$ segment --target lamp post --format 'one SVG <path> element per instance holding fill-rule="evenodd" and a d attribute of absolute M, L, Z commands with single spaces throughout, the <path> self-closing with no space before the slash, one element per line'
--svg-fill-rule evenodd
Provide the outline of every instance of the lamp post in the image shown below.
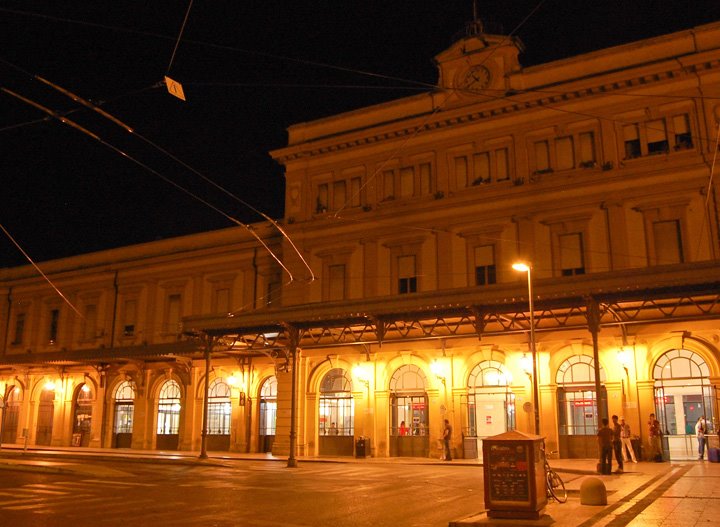
<path fill-rule="evenodd" d="M 511 265 L 514 270 L 527 273 L 528 289 L 528 298 L 530 317 L 530 345 L 532 361 L 532 370 L 533 400 L 535 431 L 535 435 L 540 435 L 539 396 L 537 370 L 537 358 L 535 336 L 534 303 L 533 296 L 531 264 L 524 262 L 518 262 Z"/>

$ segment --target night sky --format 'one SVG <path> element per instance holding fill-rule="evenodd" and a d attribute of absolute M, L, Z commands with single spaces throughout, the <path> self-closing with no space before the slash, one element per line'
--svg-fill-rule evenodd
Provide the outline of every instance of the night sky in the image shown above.
<path fill-rule="evenodd" d="M 173 53 L 190 1 L 157 0 L 0 0 L 0 87 L 77 122 L 116 149 L 245 223 L 262 219 L 148 143 L 155 144 L 271 217 L 281 218 L 284 192 L 282 171 L 267 152 L 287 144 L 286 128 L 290 125 L 425 91 L 438 80 L 432 57 L 447 48 L 472 15 L 472 0 L 420 1 L 194 0 L 174 58 Z M 229 220 L 112 149 L 3 91 L 0 95 L 0 222 L 33 259 L 38 261 L 231 226 Z M 477 2 L 488 32 L 508 34 L 525 21 L 516 32 L 527 48 L 520 61 L 528 66 L 720 20 L 720 1 L 580 0 L 500 0 Z M 34 74 L 95 103 L 136 130 L 146 142 L 34 79 Z M 27 263 L 17 247 L 0 231 L 0 268 Z M 187 103 L 170 96 L 161 81 L 166 74 L 183 84 Z"/>

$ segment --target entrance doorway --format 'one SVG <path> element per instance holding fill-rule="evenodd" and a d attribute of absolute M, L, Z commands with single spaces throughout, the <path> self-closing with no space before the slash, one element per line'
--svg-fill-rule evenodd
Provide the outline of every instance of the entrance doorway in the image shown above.
<path fill-rule="evenodd" d="M 38 416 L 36 432 L 36 439 L 35 444 L 40 445 L 47 446 L 51 445 L 53 428 L 54 410 L 55 387 L 45 387 L 41 393 L 38 408 Z"/>
<path fill-rule="evenodd" d="M 17 440 L 19 416 L 22 399 L 22 389 L 18 386 L 8 386 L 4 399 L 5 403 L 2 443 L 15 443 Z"/>
<path fill-rule="evenodd" d="M 208 412 L 207 449 L 213 451 L 228 451 L 230 447 L 231 400 L 230 386 L 222 379 L 214 379 L 210 385 L 208 393 Z"/>
<path fill-rule="evenodd" d="M 653 377 L 655 381 L 655 399 L 656 415 L 661 424 L 663 433 L 664 449 L 671 460 L 681 460 L 696 459 L 698 455 L 698 446 L 695 431 L 695 425 L 699 417 L 705 417 L 706 425 L 709 433 L 714 434 L 714 410 L 715 391 L 709 381 L 710 371 L 704 359 L 696 353 L 682 348 L 666 352 L 658 359 L 653 370 Z"/>
<path fill-rule="evenodd" d="M 391 427 L 390 432 L 390 456 L 399 457 L 429 457 L 429 423 L 428 400 L 426 392 L 427 381 L 424 373 L 416 365 L 404 365 L 396 370 L 390 380 Z"/>
<path fill-rule="evenodd" d="M 259 424 L 259 451 L 264 453 L 271 452 L 275 436 L 276 426 L 277 402 L 277 392 L 278 388 L 277 379 L 274 375 L 264 380 L 260 393 Z"/>
<path fill-rule="evenodd" d="M 114 393 L 114 410 L 113 437 L 113 448 L 130 448 L 132 445 L 132 441 L 134 410 L 135 386 L 132 381 L 124 381 L 118 385 Z"/>
<path fill-rule="evenodd" d="M 320 385 L 319 414 L 319 426 L 318 451 L 319 455 L 344 456 L 352 456 L 354 444 L 354 405 L 351 388 L 351 384 L 346 371 L 340 368 L 334 368 L 325 375 Z"/>
<path fill-rule="evenodd" d="M 595 390 L 595 366 L 593 358 L 585 355 L 575 355 L 570 357 L 561 364 L 556 374 L 558 409 L 559 437 L 559 450 L 561 458 L 596 458 L 598 450 L 597 443 L 597 436 L 599 416 L 598 409 L 602 409 L 603 415 L 607 416 L 607 398 L 605 386 L 601 386 L 599 402 Z M 605 382 L 605 371 L 600 367 L 600 377 L 601 383 Z"/>
<path fill-rule="evenodd" d="M 91 429 L 94 395 L 90 385 L 83 383 L 77 389 L 75 393 L 74 412 L 72 435 L 72 445 L 85 447 L 89 446 L 91 438 Z"/>
<path fill-rule="evenodd" d="M 168 380 L 163 385 L 160 391 L 158 403 L 158 413 L 157 428 L 156 449 L 161 450 L 177 450 L 179 445 L 179 426 L 181 406 L 181 393 L 180 388 L 177 382 L 173 380 Z"/>

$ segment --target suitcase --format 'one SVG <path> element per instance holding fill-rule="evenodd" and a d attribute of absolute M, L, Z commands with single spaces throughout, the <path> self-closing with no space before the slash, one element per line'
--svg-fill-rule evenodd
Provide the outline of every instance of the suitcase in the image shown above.
<path fill-rule="evenodd" d="M 720 462 L 720 448 L 708 448 L 708 461 L 716 463 Z"/>

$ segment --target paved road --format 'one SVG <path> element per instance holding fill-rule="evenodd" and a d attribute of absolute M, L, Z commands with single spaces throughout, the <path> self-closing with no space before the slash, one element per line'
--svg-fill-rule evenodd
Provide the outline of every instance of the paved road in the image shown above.
<path fill-rule="evenodd" d="M 303 463 L 296 469 L 287 469 L 284 463 L 243 461 L 217 466 L 198 466 L 145 463 L 115 463 L 86 460 L 84 473 L 46 474 L 4 471 L 0 483 L 0 527 L 47 527 L 76 525 L 171 526 L 349 526 L 447 527 L 449 520 L 465 517 L 483 509 L 482 471 L 480 467 Z"/>

